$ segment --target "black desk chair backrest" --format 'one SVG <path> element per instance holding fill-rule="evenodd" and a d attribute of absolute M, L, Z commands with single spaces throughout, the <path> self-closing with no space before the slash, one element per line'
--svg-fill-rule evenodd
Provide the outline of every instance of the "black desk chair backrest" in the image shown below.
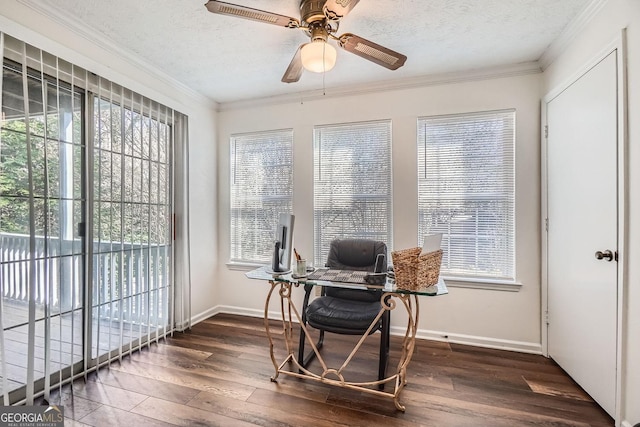
<path fill-rule="evenodd" d="M 387 248 L 384 242 L 365 239 L 336 239 L 331 242 L 329 253 L 327 258 L 326 267 L 342 270 L 350 270 L 374 272 L 377 256 L 380 254 L 384 255 L 386 260 Z M 325 295 L 343 299 L 371 302 L 380 300 L 381 291 L 363 291 L 350 289 L 330 288 L 325 288 Z M 386 262 L 384 262 L 382 272 L 386 272 Z"/>
<path fill-rule="evenodd" d="M 320 336 L 316 348 L 320 349 L 323 345 L 325 331 L 341 334 L 350 334 L 357 335 L 364 334 L 375 319 L 382 308 L 381 300 L 382 290 L 361 290 L 344 288 L 324 287 L 322 295 L 309 303 L 310 292 L 313 286 L 305 285 L 302 322 L 320 330 Z M 327 261 L 326 266 L 333 269 L 365 271 L 374 273 L 378 254 L 386 255 L 387 249 L 385 242 L 363 239 L 338 239 L 332 241 Z M 381 331 L 378 380 L 382 380 L 385 376 L 389 351 L 390 313 L 387 309 L 371 332 Z M 305 342 L 305 334 L 301 329 L 298 360 L 305 368 L 316 355 L 312 352 L 306 356 L 304 352 Z M 386 260 L 382 268 L 382 272 L 386 272 Z M 381 390 L 385 384 L 380 384 Z"/>

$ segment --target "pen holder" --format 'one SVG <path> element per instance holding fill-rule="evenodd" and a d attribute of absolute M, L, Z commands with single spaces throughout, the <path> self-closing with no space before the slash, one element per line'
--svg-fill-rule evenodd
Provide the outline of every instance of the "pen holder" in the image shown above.
<path fill-rule="evenodd" d="M 307 264 L 306 259 L 297 259 L 296 262 L 295 270 L 295 274 L 298 276 L 305 276 L 307 273 Z"/>

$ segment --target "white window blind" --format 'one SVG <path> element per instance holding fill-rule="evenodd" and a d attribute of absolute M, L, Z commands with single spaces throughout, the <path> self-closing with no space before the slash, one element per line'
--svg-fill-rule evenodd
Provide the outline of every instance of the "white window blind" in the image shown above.
<path fill-rule="evenodd" d="M 279 213 L 292 213 L 293 169 L 293 131 L 289 129 L 247 134 L 239 134 L 231 136 L 231 241 L 230 262 L 264 263 L 270 261 L 274 242 Z"/>
<path fill-rule="evenodd" d="M 330 244 L 334 238 L 366 238 L 384 241 L 389 248 L 392 240 L 391 171 L 391 120 L 320 126 L 314 127 L 314 219 L 315 239 L 314 261 L 317 266 L 325 265 Z"/>
<path fill-rule="evenodd" d="M 514 190 L 515 112 L 511 110 L 422 118 L 418 118 L 418 159 L 419 217 L 418 234 L 420 243 L 425 234 L 443 233 L 442 247 L 443 251 L 442 273 L 451 276 L 509 279 L 515 279 L 515 213 Z"/>

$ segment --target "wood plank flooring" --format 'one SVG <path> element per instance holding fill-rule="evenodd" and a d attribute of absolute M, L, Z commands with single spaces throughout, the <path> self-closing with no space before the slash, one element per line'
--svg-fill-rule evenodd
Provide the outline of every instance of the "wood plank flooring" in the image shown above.
<path fill-rule="evenodd" d="M 408 384 L 401 396 L 406 412 L 397 411 L 391 400 L 351 390 L 340 389 L 319 383 L 281 376 L 276 383 L 269 381 L 274 369 L 270 359 L 262 319 L 228 315 L 217 315 L 194 326 L 192 330 L 151 346 L 89 376 L 88 381 L 81 380 L 52 392 L 51 403 L 64 405 L 67 426 L 412 426 L 485 426 L 500 427 L 529 426 L 614 426 L 613 420 L 552 361 L 540 356 L 423 340 L 419 340 L 408 373 Z M 377 373 L 378 334 L 366 339 L 363 354 L 352 361 L 353 377 L 373 380 Z M 323 351 L 328 363 L 340 365 L 353 344 L 354 337 L 327 334 Z M 394 367 L 399 357 L 400 337 L 392 337 L 390 369 Z M 279 322 L 272 322 L 273 329 L 281 329 Z M 280 345 L 283 340 L 281 334 L 275 338 Z"/>

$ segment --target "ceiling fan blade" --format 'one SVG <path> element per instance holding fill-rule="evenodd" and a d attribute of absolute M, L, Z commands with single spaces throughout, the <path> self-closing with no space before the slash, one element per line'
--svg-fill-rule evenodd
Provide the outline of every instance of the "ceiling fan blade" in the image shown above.
<path fill-rule="evenodd" d="M 283 76 L 281 81 L 285 83 L 293 83 L 299 81 L 303 72 L 303 68 L 301 58 L 301 50 L 304 44 L 300 45 L 296 52 Z"/>
<path fill-rule="evenodd" d="M 323 10 L 327 18 L 331 20 L 338 20 L 345 16 L 358 4 L 359 0 L 327 0 L 324 6 Z"/>
<path fill-rule="evenodd" d="M 256 9 L 215 0 L 209 0 L 205 5 L 209 12 L 233 16 L 256 21 L 280 26 L 290 28 L 300 28 L 300 21 L 294 18 Z"/>
<path fill-rule="evenodd" d="M 339 45 L 346 50 L 359 56 L 391 70 L 395 70 L 403 66 L 407 58 L 406 56 L 348 32 L 339 37 Z"/>

